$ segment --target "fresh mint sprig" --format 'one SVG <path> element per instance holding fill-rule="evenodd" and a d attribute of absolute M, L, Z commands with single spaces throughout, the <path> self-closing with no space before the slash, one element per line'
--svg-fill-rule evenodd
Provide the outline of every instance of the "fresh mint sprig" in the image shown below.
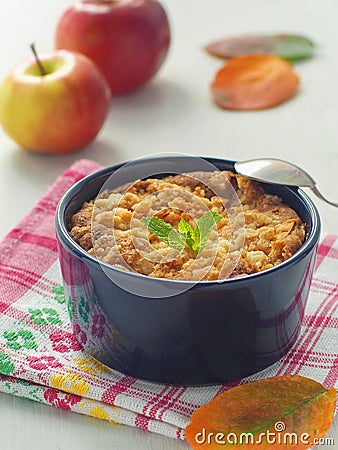
<path fill-rule="evenodd" d="M 205 246 L 212 230 L 219 222 L 223 218 L 216 211 L 208 211 L 198 220 L 195 228 L 192 227 L 185 219 L 181 218 L 177 230 L 168 223 L 157 217 L 145 217 L 140 220 L 148 227 L 149 231 L 169 246 L 178 250 L 182 250 L 186 247 L 197 253 L 201 252 Z"/>

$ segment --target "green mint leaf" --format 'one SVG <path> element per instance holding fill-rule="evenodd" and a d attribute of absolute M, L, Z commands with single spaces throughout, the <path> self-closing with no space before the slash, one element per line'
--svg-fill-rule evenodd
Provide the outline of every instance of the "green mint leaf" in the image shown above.
<path fill-rule="evenodd" d="M 160 218 L 154 217 L 151 218 L 145 217 L 140 220 L 148 227 L 149 231 L 161 240 L 169 245 L 168 237 L 170 233 L 174 230 L 172 226 Z"/>
<path fill-rule="evenodd" d="M 193 229 L 189 223 L 183 218 L 181 218 L 179 223 L 178 226 L 178 230 L 183 234 L 186 236 L 190 235 L 188 234 L 193 234 Z"/>
<path fill-rule="evenodd" d="M 185 237 L 181 233 L 174 229 L 172 229 L 168 236 L 168 245 L 178 250 L 182 250 L 187 244 Z"/>
<path fill-rule="evenodd" d="M 149 224 L 152 219 L 151 217 L 144 217 L 140 219 L 142 223 L 146 225 L 147 228 Z"/>
<path fill-rule="evenodd" d="M 185 239 L 185 244 L 189 249 L 194 250 L 195 236 L 195 231 L 189 223 L 182 218 L 179 223 L 178 225 L 178 229 L 180 233 L 184 235 Z"/>
<path fill-rule="evenodd" d="M 196 226 L 194 230 L 194 240 L 192 248 L 192 250 L 196 252 L 197 254 L 200 250 L 200 231 L 198 226 Z"/>
<path fill-rule="evenodd" d="M 213 228 L 222 218 L 216 211 L 208 211 L 199 219 L 194 230 L 186 220 L 182 218 L 178 225 L 178 230 L 174 229 L 170 224 L 159 218 L 155 217 L 150 218 L 148 217 L 141 218 L 141 222 L 145 224 L 151 233 L 171 247 L 181 251 L 185 247 L 186 247 L 198 253 L 203 249 L 208 239 Z"/>
<path fill-rule="evenodd" d="M 208 211 L 199 219 L 196 226 L 195 231 L 198 230 L 199 239 L 198 248 L 195 249 L 198 252 L 202 251 L 209 237 L 212 230 L 222 218 L 217 212 L 213 211 Z"/>
<path fill-rule="evenodd" d="M 181 251 L 186 245 L 185 239 L 183 235 L 173 228 L 170 224 L 159 218 L 155 217 L 149 218 L 150 217 L 141 218 L 141 222 L 145 224 L 148 228 L 151 233 L 171 247 Z"/>

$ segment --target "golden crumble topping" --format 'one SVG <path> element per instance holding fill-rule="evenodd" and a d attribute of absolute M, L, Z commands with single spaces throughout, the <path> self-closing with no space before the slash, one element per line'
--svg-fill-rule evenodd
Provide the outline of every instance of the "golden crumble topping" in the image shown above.
<path fill-rule="evenodd" d="M 72 216 L 70 228 L 70 235 L 81 247 L 102 261 L 126 270 L 133 271 L 152 277 L 191 280 L 214 280 L 248 275 L 268 269 L 290 258 L 303 244 L 305 237 L 305 226 L 295 211 L 285 204 L 277 196 L 266 193 L 256 182 L 228 171 L 196 172 L 179 175 L 174 175 L 159 179 L 138 180 L 133 183 L 100 193 L 96 198 L 84 203 L 81 209 Z M 222 218 L 212 232 L 203 250 L 197 254 L 188 248 L 179 251 L 170 247 L 148 231 L 147 227 L 139 220 L 143 217 L 157 216 L 176 228 L 182 217 L 194 227 L 198 219 L 208 210 L 216 211 Z"/>

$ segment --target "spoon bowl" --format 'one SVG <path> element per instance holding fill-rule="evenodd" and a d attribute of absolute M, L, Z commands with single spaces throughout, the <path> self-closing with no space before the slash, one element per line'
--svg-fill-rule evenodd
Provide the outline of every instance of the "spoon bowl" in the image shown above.
<path fill-rule="evenodd" d="M 254 180 L 272 184 L 277 184 L 310 188 L 315 195 L 327 203 L 338 208 L 338 203 L 330 201 L 322 195 L 316 186 L 315 180 L 305 171 L 299 167 L 289 162 L 282 160 L 270 158 L 265 158 L 263 159 L 256 159 L 236 162 L 234 165 L 236 172 Z"/>

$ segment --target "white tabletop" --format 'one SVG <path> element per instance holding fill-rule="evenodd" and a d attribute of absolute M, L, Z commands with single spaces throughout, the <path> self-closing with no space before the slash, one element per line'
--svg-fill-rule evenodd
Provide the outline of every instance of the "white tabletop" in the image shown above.
<path fill-rule="evenodd" d="M 0 130 L 0 189 L 2 194 L 0 238 L 4 236 L 35 203 L 62 170 L 78 158 L 91 158 L 104 165 L 155 153 L 178 152 L 240 160 L 258 157 L 273 157 L 287 159 L 307 169 L 327 196 L 338 201 L 338 82 L 338 30 L 335 19 L 338 14 L 337 0 L 285 0 L 281 2 L 266 0 L 212 0 L 203 2 L 198 0 L 162 0 L 170 18 L 173 37 L 169 55 L 155 80 L 134 94 L 113 99 L 109 116 L 98 138 L 84 150 L 67 156 L 44 156 L 23 151 Z M 214 38 L 248 32 L 296 32 L 311 36 L 318 45 L 316 57 L 295 65 L 302 81 L 299 94 L 292 100 L 276 108 L 258 112 L 228 112 L 215 107 L 210 100 L 208 86 L 221 61 L 207 55 L 203 50 L 204 45 Z M 102 421 L 67 412 L 6 395 L 0 393 L 0 450 L 36 450 L 85 449 L 142 449 L 170 450 L 188 448 L 187 444 L 124 426 L 113 426 Z M 50 2 L 39 0 L 13 1 L 0 3 L 0 39 L 1 43 L 0 78 L 4 77 L 13 66 L 30 55 L 29 44 L 35 42 L 40 53 L 52 50 L 55 25 L 62 12 L 69 4 L 69 0 Z M 335 234 L 338 230 L 338 211 L 316 199 L 322 219 L 324 231 Z M 336 430 L 335 439 L 338 446 L 338 434 Z M 321 445 L 321 449 L 334 447 Z"/>

